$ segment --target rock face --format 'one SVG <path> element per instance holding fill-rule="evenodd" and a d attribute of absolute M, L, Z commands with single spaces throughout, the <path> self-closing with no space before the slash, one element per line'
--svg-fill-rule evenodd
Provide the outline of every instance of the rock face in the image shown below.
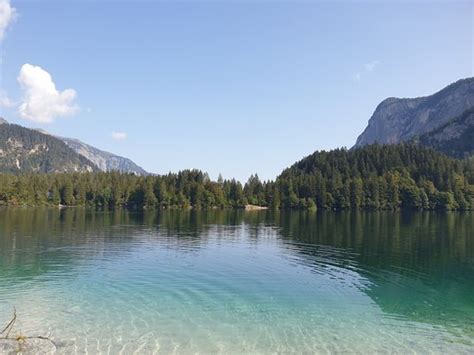
<path fill-rule="evenodd" d="M 106 152 L 75 139 L 61 137 L 57 137 L 65 143 L 77 153 L 86 158 L 97 166 L 102 171 L 118 171 L 126 173 L 134 173 L 138 175 L 147 175 L 148 173 L 142 168 L 129 159 Z"/>
<path fill-rule="evenodd" d="M 431 147 L 448 155 L 458 158 L 465 158 L 474 155 L 474 108 L 466 111 L 461 115 L 451 120 L 437 128 L 427 133 L 420 136 L 417 140 L 419 143 Z"/>
<path fill-rule="evenodd" d="M 0 172 L 18 173 L 21 172 L 39 172 L 43 173 L 58 172 L 88 172 L 97 171 L 98 169 L 93 163 L 77 153 L 66 145 L 64 142 L 52 136 L 14 124 L 8 124 L 3 118 L 0 127 Z"/>
<path fill-rule="evenodd" d="M 458 117 L 468 110 L 474 107 L 474 78 L 468 78 L 457 81 L 438 92 L 430 96 L 415 98 L 389 98 L 381 102 L 370 119 L 367 127 L 362 134 L 358 137 L 355 147 L 359 147 L 365 145 L 377 142 L 383 144 L 391 144 L 409 140 L 427 133 L 447 123 L 456 117 Z"/>

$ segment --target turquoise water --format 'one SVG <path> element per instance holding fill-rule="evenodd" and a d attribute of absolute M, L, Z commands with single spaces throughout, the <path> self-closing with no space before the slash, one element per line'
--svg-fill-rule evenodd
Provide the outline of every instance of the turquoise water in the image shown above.
<path fill-rule="evenodd" d="M 323 213 L 297 212 L 289 213 L 217 211 L 204 212 L 176 211 L 158 213 L 96 212 L 79 209 L 2 209 L 0 213 L 0 328 L 10 320 L 12 307 L 16 307 L 18 317 L 13 334 L 48 335 L 55 341 L 57 353 L 121 353 L 125 354 L 172 353 L 371 353 L 405 352 L 470 353 L 474 352 L 474 213 Z M 49 351 L 55 348 L 39 341 L 31 349 Z M 3 343 L 3 351 L 10 349 Z"/>

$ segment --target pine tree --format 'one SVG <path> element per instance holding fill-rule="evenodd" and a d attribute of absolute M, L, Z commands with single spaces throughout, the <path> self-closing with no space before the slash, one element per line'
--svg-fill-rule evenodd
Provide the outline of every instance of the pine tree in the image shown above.
<path fill-rule="evenodd" d="M 143 189 L 144 193 L 143 194 L 143 207 L 146 208 L 152 208 L 156 207 L 158 201 L 154 193 L 153 184 L 153 180 L 150 178 L 146 178 Z"/>
<path fill-rule="evenodd" d="M 65 205 L 70 206 L 74 205 L 74 198 L 73 191 L 74 193 L 73 185 L 71 177 L 66 177 L 61 192 L 61 203 Z"/>

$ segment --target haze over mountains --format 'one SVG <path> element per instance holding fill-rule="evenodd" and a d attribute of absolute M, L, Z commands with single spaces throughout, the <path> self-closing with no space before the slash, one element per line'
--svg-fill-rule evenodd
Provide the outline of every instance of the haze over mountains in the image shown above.
<path fill-rule="evenodd" d="M 149 173 L 129 159 L 103 151 L 75 139 L 54 136 L 43 130 L 26 128 L 19 125 L 10 124 L 4 119 L 0 117 L 0 171 L 13 173 L 30 171 L 46 173 L 55 172 L 81 172 L 104 171 L 117 171 L 125 173 L 133 173 L 139 175 L 145 175 Z"/>
<path fill-rule="evenodd" d="M 77 139 L 56 136 L 76 152 L 95 164 L 101 171 L 117 171 L 129 173 L 134 173 L 138 175 L 147 175 L 148 173 L 142 168 L 129 159 L 99 149 L 85 143 Z"/>

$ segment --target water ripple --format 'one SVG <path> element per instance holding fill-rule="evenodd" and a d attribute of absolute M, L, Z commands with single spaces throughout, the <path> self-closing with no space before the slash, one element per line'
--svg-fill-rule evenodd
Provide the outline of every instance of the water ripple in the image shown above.
<path fill-rule="evenodd" d="M 395 225 L 401 221 L 388 214 L 383 221 L 373 218 L 335 221 L 307 219 L 307 224 L 286 224 L 288 220 L 275 217 L 256 224 L 250 220 L 211 223 L 183 222 L 175 215 L 169 221 L 160 217 L 158 224 L 148 224 L 138 215 L 136 221 L 105 220 L 106 214 L 87 216 L 91 222 L 83 225 L 66 225 L 66 220 L 57 221 L 54 228 L 39 227 L 31 231 L 0 234 L 0 325 L 7 321 L 13 305 L 17 307 L 18 319 L 16 330 L 26 334 L 51 334 L 59 353 L 124 354 L 161 353 L 410 353 L 415 352 L 454 353 L 472 353 L 474 346 L 474 282 L 472 278 L 474 245 L 461 223 L 451 232 L 454 242 L 446 242 L 446 228 L 420 225 L 409 227 Z M 340 231 L 340 224 L 357 223 Z"/>

